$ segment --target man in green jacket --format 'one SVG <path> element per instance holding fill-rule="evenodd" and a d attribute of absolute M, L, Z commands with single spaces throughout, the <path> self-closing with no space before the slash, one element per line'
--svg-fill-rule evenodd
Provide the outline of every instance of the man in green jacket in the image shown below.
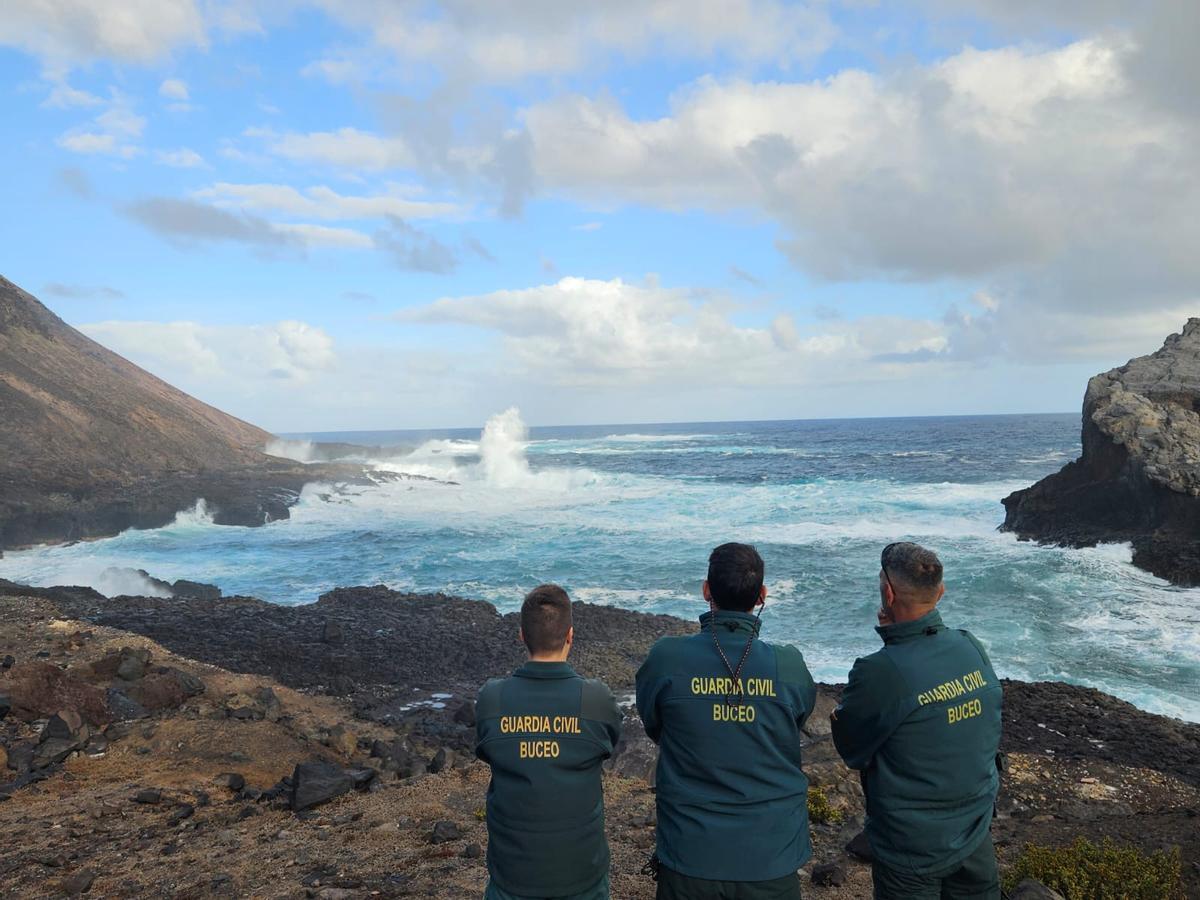
<path fill-rule="evenodd" d="M 609 900 L 609 850 L 605 835 L 601 765 L 611 755 L 620 735 L 622 715 L 609 689 L 602 682 L 582 679 L 566 661 L 574 639 L 571 602 L 563 589 L 555 585 L 541 585 L 528 594 L 522 606 L 520 636 L 529 653 L 529 661 L 507 678 L 490 680 L 481 690 L 476 704 L 477 756 L 491 766 L 492 778 L 487 795 L 488 865 L 490 878 L 484 900 L 524 900 L 528 898 L 558 898 L 562 900 Z"/>
<path fill-rule="evenodd" d="M 997 756 L 1001 734 L 1002 688 L 984 649 L 970 632 L 946 628 L 936 607 L 944 592 L 942 564 L 934 553 L 914 543 L 892 543 L 881 555 L 878 631 L 885 646 L 854 663 L 841 703 L 832 715 L 832 735 L 837 749 L 849 767 L 863 772 L 867 816 L 866 833 L 873 852 L 874 896 L 879 900 L 999 900 L 1001 894 L 990 827 L 998 785 Z"/>
<path fill-rule="evenodd" d="M 765 602 L 764 565 L 756 549 L 748 545 L 731 543 L 713 549 L 702 592 L 711 609 L 700 618 L 701 631 L 694 635 L 659 639 L 636 675 L 637 705 L 648 736 L 661 746 L 656 775 L 658 900 L 799 900 L 798 870 L 811 856 L 807 809 L 807 780 L 801 768 L 801 727 L 815 705 L 815 685 L 798 648 L 759 641 L 759 620 L 753 611 Z"/>

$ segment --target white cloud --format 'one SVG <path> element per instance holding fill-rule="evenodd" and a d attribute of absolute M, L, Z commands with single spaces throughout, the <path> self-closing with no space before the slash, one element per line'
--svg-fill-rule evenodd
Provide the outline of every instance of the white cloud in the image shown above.
<path fill-rule="evenodd" d="M 158 91 L 159 95 L 168 99 L 185 102 L 190 101 L 188 85 L 183 81 L 179 79 L 171 78 L 163 81 L 160 85 Z"/>
<path fill-rule="evenodd" d="M 331 370 L 337 362 L 333 339 L 321 328 L 300 321 L 289 320 L 276 323 L 250 326 L 214 326 L 191 322 L 108 321 L 80 326 L 84 333 L 137 363 L 156 371 L 175 371 L 187 376 L 218 380 L 226 378 L 285 379 L 296 382 L 308 382 L 315 374 Z"/>
<path fill-rule="evenodd" d="M 1196 298 L 1200 275 L 1200 144 L 1195 123 L 1147 102 L 1131 86 L 1127 38 L 1083 39 L 1058 49 L 965 50 L 937 64 L 894 69 L 878 75 L 849 69 L 818 81 L 790 82 L 703 79 L 674 96 L 668 116 L 634 119 L 611 97 L 566 96 L 533 106 L 525 112 L 534 172 L 545 189 L 605 209 L 624 203 L 675 209 L 751 209 L 777 220 L 784 232 L 779 246 L 802 270 L 830 279 L 952 280 L 973 283 L 1006 306 L 1001 324 L 1015 340 L 1017 323 L 1042 309 L 1113 313 L 1138 308 L 1171 309 Z M 1068 328 L 1057 335 L 1062 343 L 1073 339 Z"/>
<path fill-rule="evenodd" d="M 142 151 L 136 142 L 141 136 L 146 124 L 146 119 L 135 113 L 124 95 L 114 92 L 104 111 L 95 116 L 89 124 L 70 129 L 59 137 L 57 144 L 75 153 L 115 155 L 129 160 Z"/>
<path fill-rule="evenodd" d="M 349 249 L 374 249 L 376 244 L 370 235 L 347 228 L 340 228 L 309 224 L 278 223 L 273 226 L 277 231 L 295 238 L 307 247 L 325 247 Z"/>
<path fill-rule="evenodd" d="M 58 140 L 59 145 L 73 152 L 84 154 L 100 153 L 105 154 L 115 153 L 117 149 L 116 140 L 114 135 L 83 131 L 64 134 Z"/>
<path fill-rule="evenodd" d="M 101 98 L 87 91 L 74 88 L 64 80 L 58 80 L 53 83 L 50 93 L 41 105 L 47 108 L 66 109 L 76 107 L 92 107 L 100 105 L 104 102 Z"/>
<path fill-rule="evenodd" d="M 651 55 L 707 59 L 722 53 L 744 63 L 765 63 L 786 66 L 810 59 L 828 47 L 836 32 L 823 3 L 786 2 L 782 0 L 659 0 L 650 4 L 636 0 L 580 0 L 570 3 L 544 1 L 503 5 L 487 0 L 448 0 L 432 18 L 421 4 L 381 4 L 363 0 L 320 0 L 321 7 L 345 24 L 370 34 L 378 46 L 393 53 L 399 64 L 429 62 L 462 75 L 488 81 L 507 81 L 573 72 L 616 56 L 627 59 Z M 325 72 L 344 76 L 346 69 L 336 65 Z"/>
<path fill-rule="evenodd" d="M 818 332 L 802 331 L 791 317 L 779 314 L 768 326 L 739 325 L 731 318 L 731 309 L 686 290 L 665 288 L 653 283 L 638 286 L 618 279 L 606 281 L 567 277 L 551 285 L 466 297 L 441 299 L 423 307 L 398 313 L 395 318 L 403 322 L 448 323 L 478 327 L 500 335 L 511 374 L 524 375 L 545 383 L 574 386 L 663 384 L 785 385 L 836 379 L 865 380 L 884 377 L 882 367 L 866 365 L 876 355 L 941 349 L 945 343 L 944 328 L 937 322 L 891 318 L 834 324 Z"/>
<path fill-rule="evenodd" d="M 414 159 L 405 141 L 395 137 L 386 137 L 345 126 L 335 131 L 278 134 L 269 130 L 252 130 L 247 136 L 265 139 L 269 151 L 279 156 L 299 162 L 312 163 L 347 169 L 363 169 L 371 171 L 385 171 L 408 167 L 413 164 Z"/>
<path fill-rule="evenodd" d="M 207 164 L 202 156 L 189 148 L 179 148 L 171 151 L 158 151 L 155 155 L 157 161 L 162 164 L 178 168 L 192 168 L 203 167 Z"/>
<path fill-rule="evenodd" d="M 206 41 L 202 17 L 193 0 L 122 0 L 118 3 L 97 3 L 92 0 L 14 0 L 7 3 L 0 18 L 0 44 L 17 47 L 38 56 L 51 66 L 66 67 L 99 59 L 112 59 L 124 62 L 147 63 L 161 58 L 177 46 L 203 46 Z"/>
<path fill-rule="evenodd" d="M 343 195 L 329 187 L 321 185 L 310 187 L 302 191 L 289 185 L 265 183 L 245 184 L 220 182 L 197 192 L 196 196 L 211 200 L 218 206 L 267 211 L 324 220 L 369 219 L 392 216 L 404 219 L 429 219 L 450 217 L 460 212 L 456 204 L 415 199 L 405 195 L 415 190 L 393 185 L 388 193 L 362 196 Z"/>

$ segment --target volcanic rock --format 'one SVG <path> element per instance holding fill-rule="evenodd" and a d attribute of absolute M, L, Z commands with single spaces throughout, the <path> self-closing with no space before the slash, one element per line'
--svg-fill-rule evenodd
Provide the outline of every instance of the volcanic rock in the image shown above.
<path fill-rule="evenodd" d="M 171 586 L 172 595 L 179 598 L 214 601 L 222 598 L 222 590 L 214 585 L 182 579 L 175 581 Z"/>
<path fill-rule="evenodd" d="M 231 791 L 236 792 L 242 791 L 246 784 L 244 776 L 238 773 L 221 773 L 214 779 L 215 783 Z"/>
<path fill-rule="evenodd" d="M 430 836 L 430 842 L 434 844 L 444 843 L 457 840 L 463 836 L 460 828 L 456 823 L 448 821 L 440 821 L 436 823 Z"/>
<path fill-rule="evenodd" d="M 1027 539 L 1072 546 L 1091 546 L 1101 542 L 1132 542 L 1137 565 L 1178 585 L 1200 586 L 1200 318 L 1190 318 L 1181 333 L 1169 336 L 1160 350 L 1090 379 L 1084 398 L 1081 457 L 1053 475 L 1004 499 L 1006 518 L 1002 528 Z"/>
<path fill-rule="evenodd" d="M 87 893 L 91 888 L 95 880 L 96 874 L 89 870 L 83 870 L 72 875 L 65 879 L 63 883 L 63 890 L 69 896 L 76 896 Z"/>
<path fill-rule="evenodd" d="M 820 886 L 838 886 L 844 884 L 848 876 L 846 869 L 838 863 L 832 862 L 815 866 L 812 871 L 811 879 L 814 884 Z"/>
<path fill-rule="evenodd" d="M 297 765 L 292 776 L 290 807 L 293 811 L 299 812 L 333 799 L 350 791 L 354 782 L 350 775 L 337 766 L 322 760 Z"/>
<path fill-rule="evenodd" d="M 63 710 L 74 710 L 85 721 L 93 725 L 105 725 L 110 719 L 103 691 L 49 663 L 34 661 L 14 666 L 8 673 L 2 688 L 8 693 L 14 715 L 28 721 L 49 717 Z"/>

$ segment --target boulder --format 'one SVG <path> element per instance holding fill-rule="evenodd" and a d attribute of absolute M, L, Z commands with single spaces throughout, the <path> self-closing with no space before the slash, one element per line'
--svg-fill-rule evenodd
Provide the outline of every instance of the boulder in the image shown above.
<path fill-rule="evenodd" d="M 159 789 L 141 789 L 132 798 L 135 803 L 147 805 L 156 805 L 160 803 L 163 795 Z"/>
<path fill-rule="evenodd" d="M 13 715 L 27 721 L 47 718 L 63 710 L 72 710 L 78 713 L 83 721 L 95 726 L 104 726 L 110 719 L 104 691 L 49 663 L 34 661 L 14 666 L 8 673 L 3 686 L 9 697 Z"/>
<path fill-rule="evenodd" d="M 436 774 L 446 769 L 451 757 L 446 748 L 442 746 L 435 754 L 426 767 L 429 773 Z"/>
<path fill-rule="evenodd" d="M 71 896 L 77 896 L 88 893 L 92 886 L 96 877 L 96 873 L 90 870 L 82 870 L 64 879 L 63 890 L 66 895 Z"/>
<path fill-rule="evenodd" d="M 820 886 L 840 886 L 846 882 L 848 875 L 847 871 L 840 863 L 831 862 L 815 866 L 812 871 L 811 878 L 813 884 Z"/>
<path fill-rule="evenodd" d="M 139 680 L 145 675 L 150 656 L 148 652 L 127 651 L 122 653 L 116 669 L 116 677 L 129 682 Z"/>
<path fill-rule="evenodd" d="M 291 780 L 291 792 L 289 805 L 292 810 L 298 812 L 329 801 L 350 791 L 353 786 L 353 778 L 339 767 L 324 761 L 316 761 L 296 765 Z"/>
<path fill-rule="evenodd" d="M 41 738 L 43 742 L 49 739 L 57 739 L 80 742 L 85 741 L 91 732 L 84 723 L 80 715 L 73 709 L 61 710 L 49 719 L 41 734 Z"/>
<path fill-rule="evenodd" d="M 178 579 L 171 586 L 171 593 L 178 598 L 193 599 L 207 601 L 213 601 L 222 599 L 222 592 L 220 588 L 214 585 L 182 579 Z"/>
<path fill-rule="evenodd" d="M 449 821 L 439 821 L 435 825 L 430 835 L 430 843 L 437 844 L 444 843 L 461 839 L 462 835 L 462 831 L 456 823 Z"/>
<path fill-rule="evenodd" d="M 164 674 L 150 674 L 125 688 L 129 698 L 149 712 L 154 712 L 177 708 L 183 704 L 187 698 L 187 694 L 179 680 L 170 673 Z"/>
<path fill-rule="evenodd" d="M 109 710 L 114 722 L 125 722 L 145 718 L 148 714 L 146 709 L 130 697 L 125 691 L 118 689 L 109 689 L 106 697 Z"/>
<path fill-rule="evenodd" d="M 244 776 L 238 773 L 220 773 L 214 780 L 216 784 L 234 792 L 240 792 L 245 788 L 246 782 Z"/>
<path fill-rule="evenodd" d="M 1169 336 L 1160 350 L 1090 379 L 1083 402 L 1081 457 L 1058 472 L 1004 499 L 1006 515 L 1002 528 L 1023 538 L 1072 546 L 1090 546 L 1100 542 L 1132 542 L 1135 564 L 1178 585 L 1200 586 L 1200 454 L 1200 318 L 1190 318 L 1181 333 Z"/>
<path fill-rule="evenodd" d="M 864 831 L 860 831 L 845 845 L 845 849 L 851 856 L 864 862 L 874 862 L 874 853 L 869 841 Z"/>
<path fill-rule="evenodd" d="M 17 743 L 10 746 L 7 753 L 7 764 L 8 768 L 20 774 L 28 773 L 32 768 L 36 748 L 34 744 L 26 741 Z"/>
<path fill-rule="evenodd" d="M 615 748 L 612 757 L 604 763 L 604 769 L 623 776 L 644 779 L 652 788 L 655 783 L 658 754 L 658 748 L 645 733 L 641 720 L 635 717 L 625 719 L 621 736 Z"/>

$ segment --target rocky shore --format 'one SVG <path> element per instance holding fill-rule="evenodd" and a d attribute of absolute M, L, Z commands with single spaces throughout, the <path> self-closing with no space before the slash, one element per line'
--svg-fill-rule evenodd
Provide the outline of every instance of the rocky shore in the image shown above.
<path fill-rule="evenodd" d="M 1091 546 L 1101 542 L 1132 542 L 1135 564 L 1178 585 L 1200 586 L 1200 318 L 1191 318 L 1181 332 L 1167 338 L 1162 349 L 1092 378 L 1085 393 L 1082 421 L 1082 456 L 1058 472 L 1006 498 L 1004 528 L 1028 539 L 1074 546 Z"/>
<path fill-rule="evenodd" d="M 515 616 L 502 616 L 488 603 L 438 595 L 407 595 L 376 586 L 334 591 L 306 606 L 280 607 L 249 598 L 221 598 L 187 584 L 187 596 L 105 598 L 88 588 L 35 589 L 0 582 L 0 834 L 0 894 L 16 896 L 325 897 L 401 896 L 455 898 L 478 896 L 486 879 L 482 811 L 488 771 L 472 757 L 473 695 L 483 680 L 519 664 Z M 1003 860 L 1010 863 L 1026 842 L 1054 845 L 1107 837 L 1148 850 L 1180 847 L 1187 895 L 1200 897 L 1200 726 L 1145 713 L 1100 692 L 1062 684 L 1005 682 L 1005 746 L 1010 758 L 993 832 Z M 806 897 L 869 897 L 869 866 L 846 848 L 862 828 L 862 800 L 857 778 L 838 761 L 829 739 L 827 718 L 841 687 L 823 684 L 806 736 L 806 767 L 825 805 L 813 828 L 815 857 L 806 870 Z M 654 846 L 653 750 L 630 708 L 625 735 L 605 783 L 616 898 L 650 898 L 654 885 L 638 871 Z M 656 637 L 696 627 L 677 619 L 578 603 L 575 666 L 628 695 L 639 660 Z"/>

